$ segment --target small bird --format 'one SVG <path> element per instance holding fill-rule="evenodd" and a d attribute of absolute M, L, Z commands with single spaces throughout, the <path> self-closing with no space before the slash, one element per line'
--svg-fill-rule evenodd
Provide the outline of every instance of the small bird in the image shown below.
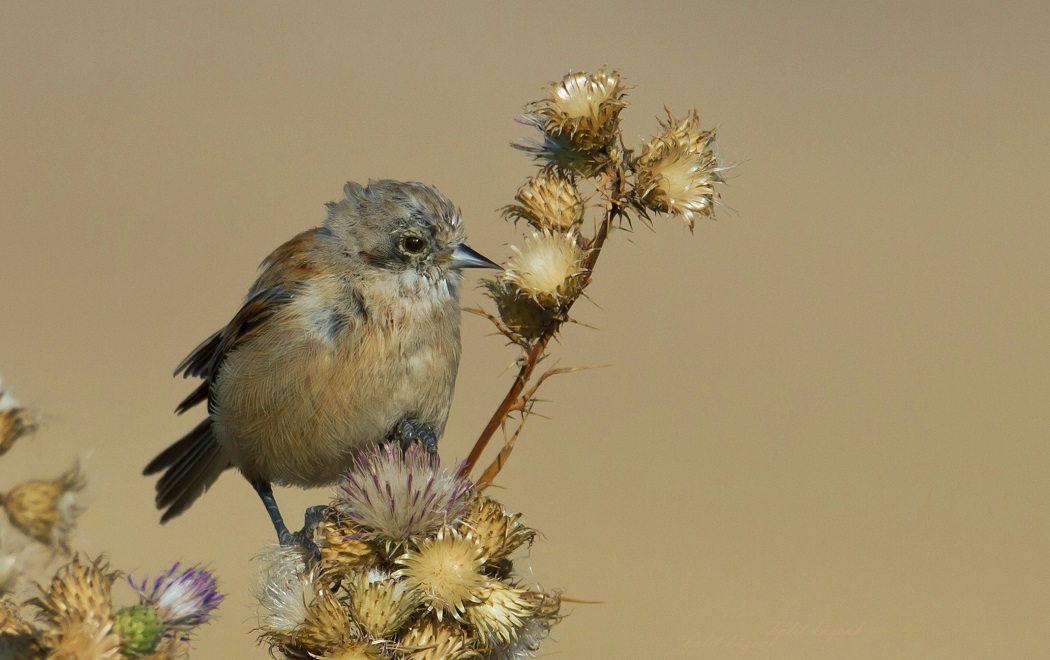
<path fill-rule="evenodd" d="M 175 410 L 179 414 L 207 401 L 208 417 L 146 465 L 144 475 L 165 471 L 156 485 L 156 505 L 163 510 L 162 523 L 184 512 L 227 469 L 235 466 L 257 491 L 267 509 L 282 545 L 305 541 L 288 531 L 274 500 L 272 484 L 313 488 L 337 482 L 350 466 L 357 451 L 377 443 L 421 441 L 433 452 L 447 422 L 461 352 L 459 293 L 463 267 L 502 268 L 467 246 L 459 212 L 437 189 L 420 183 L 379 180 L 365 185 L 346 183 L 343 200 L 329 203 L 324 225 L 302 232 L 267 256 L 241 308 L 227 325 L 209 337 L 176 367 L 175 374 L 204 380 Z"/>

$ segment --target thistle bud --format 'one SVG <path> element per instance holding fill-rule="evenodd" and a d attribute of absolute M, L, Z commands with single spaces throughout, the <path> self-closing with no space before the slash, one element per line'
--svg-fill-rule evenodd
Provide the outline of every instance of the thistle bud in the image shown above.
<path fill-rule="evenodd" d="M 364 540 L 367 534 L 364 530 L 346 516 L 340 514 L 336 508 L 330 507 L 322 520 L 317 527 L 322 563 L 337 564 L 346 569 L 363 569 L 371 566 L 378 561 L 378 556 L 373 545 Z"/>
<path fill-rule="evenodd" d="M 122 641 L 121 650 L 125 657 L 132 658 L 141 658 L 155 651 L 165 631 L 164 620 L 156 609 L 148 605 L 136 605 L 122 608 L 116 612 L 114 620 L 114 630 L 120 637 Z"/>
<path fill-rule="evenodd" d="M 506 558 L 525 543 L 531 543 L 536 532 L 519 522 L 520 514 L 509 515 L 502 505 L 487 497 L 479 496 L 472 504 L 460 527 L 464 531 L 473 539 L 482 546 L 490 563 Z"/>
<path fill-rule="evenodd" d="M 585 206 L 577 188 L 567 176 L 554 170 L 540 172 L 521 187 L 515 197 L 517 204 L 505 207 L 503 211 L 506 218 L 524 220 L 540 231 L 548 230 L 570 232 L 583 221 Z"/>
<path fill-rule="evenodd" d="M 53 480 L 31 480 L 18 485 L 3 497 L 3 506 L 12 525 L 41 543 L 68 551 L 68 536 L 82 510 L 78 503 L 76 495 L 87 484 L 80 471 L 79 464 L 75 464 L 70 470 Z"/>
<path fill-rule="evenodd" d="M 545 307 L 520 291 L 516 285 L 499 278 L 482 280 L 482 284 L 486 290 L 487 295 L 495 302 L 500 317 L 507 328 L 519 338 L 529 340 L 540 336 L 552 321 L 562 316 L 559 309 Z"/>

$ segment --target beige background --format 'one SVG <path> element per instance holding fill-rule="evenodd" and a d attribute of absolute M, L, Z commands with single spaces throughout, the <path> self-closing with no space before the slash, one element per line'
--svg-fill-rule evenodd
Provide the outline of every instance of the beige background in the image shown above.
<path fill-rule="evenodd" d="M 534 419 L 500 481 L 503 499 L 545 534 L 528 561 L 539 582 L 601 605 L 574 605 L 543 653 L 568 658 L 1024 658 L 1050 655 L 1048 392 L 1050 388 L 1050 84 L 1050 14 L 1043 3 L 623 3 L 570 7 L 555 3 L 415 4 L 384 10 L 347 3 L 2 3 L 0 9 L 0 365 L 11 388 L 48 414 L 43 432 L 0 462 L 0 489 L 27 475 L 51 475 L 90 450 L 91 489 L 77 544 L 141 575 L 178 560 L 210 563 L 229 595 L 218 622 L 200 633 L 198 658 L 263 658 L 253 641 L 252 558 L 273 532 L 251 488 L 230 473 L 185 516 L 161 528 L 141 466 L 196 421 L 170 412 L 190 385 L 169 377 L 174 364 L 232 314 L 263 255 L 294 233 L 318 223 L 345 180 L 390 177 L 433 182 L 462 207 L 475 248 L 499 260 L 520 233 L 496 218 L 531 167 L 507 142 L 526 133 L 512 119 L 546 82 L 572 70 L 618 66 L 635 86 L 624 128 L 632 142 L 652 133 L 660 109 L 698 106 L 706 124 L 718 125 L 723 153 L 736 167 L 717 222 L 702 222 L 693 238 L 675 220 L 611 241 L 580 319 L 599 329 L 569 328 L 555 353 L 562 366 L 613 363 L 613 368 L 561 378 L 545 390 L 547 420 Z M 466 317 L 458 395 L 441 451 L 447 461 L 462 457 L 507 385 L 513 355 L 479 318 Z M 320 491 L 277 493 L 288 514 L 327 497 Z M 465 304 L 481 299 L 468 285 Z"/>

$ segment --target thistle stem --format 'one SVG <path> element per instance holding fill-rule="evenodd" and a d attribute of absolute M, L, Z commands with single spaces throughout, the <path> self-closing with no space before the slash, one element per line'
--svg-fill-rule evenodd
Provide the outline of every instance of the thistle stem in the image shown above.
<path fill-rule="evenodd" d="M 534 339 L 524 356 L 524 360 L 508 392 L 486 425 L 459 471 L 460 476 L 468 475 L 475 465 L 495 433 L 501 426 L 510 412 L 514 409 L 533 373 L 536 366 L 545 354 L 546 347 L 557 331 L 562 321 L 558 319 L 552 319 L 540 335 Z M 583 265 L 586 276 L 581 291 L 589 285 L 594 268 L 613 224 L 624 212 L 624 176 L 622 166 L 614 164 L 609 180 L 609 202 L 603 219 L 596 232 Z M 563 311 L 567 313 L 576 299 L 569 301 Z"/>

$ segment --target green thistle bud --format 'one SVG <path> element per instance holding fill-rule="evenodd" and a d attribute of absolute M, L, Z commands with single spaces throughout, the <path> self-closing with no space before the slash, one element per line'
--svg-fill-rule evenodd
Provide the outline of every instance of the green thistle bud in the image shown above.
<path fill-rule="evenodd" d="M 165 628 L 163 618 L 156 608 L 150 605 L 136 605 L 122 608 L 114 616 L 114 629 L 120 636 L 122 640 L 121 652 L 127 657 L 132 658 L 141 658 L 153 652 L 162 638 Z"/>

